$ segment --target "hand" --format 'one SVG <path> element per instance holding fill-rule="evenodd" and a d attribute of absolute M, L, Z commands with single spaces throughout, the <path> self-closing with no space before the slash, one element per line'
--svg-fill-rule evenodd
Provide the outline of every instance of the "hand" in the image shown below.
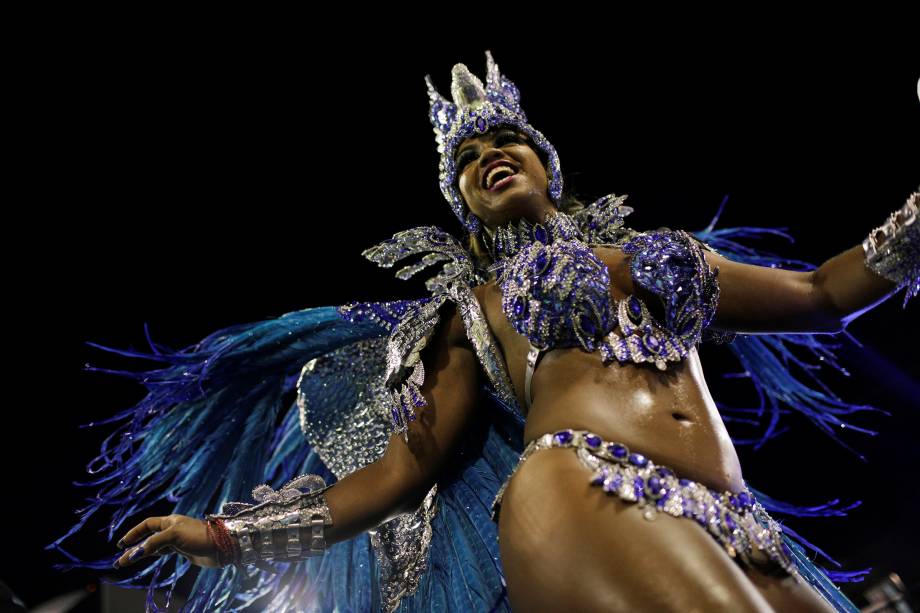
<path fill-rule="evenodd" d="M 178 553 L 198 566 L 219 568 L 216 545 L 209 534 L 206 521 L 181 514 L 172 514 L 167 516 L 149 517 L 127 532 L 117 545 L 121 548 L 132 547 L 115 562 L 114 568 L 126 567 L 146 557 Z"/>

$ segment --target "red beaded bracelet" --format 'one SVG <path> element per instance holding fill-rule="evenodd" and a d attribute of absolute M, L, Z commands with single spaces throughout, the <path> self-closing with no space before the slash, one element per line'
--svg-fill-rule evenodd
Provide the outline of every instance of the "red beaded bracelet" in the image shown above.
<path fill-rule="evenodd" d="M 208 532 L 216 546 L 218 555 L 218 562 L 221 567 L 236 563 L 239 558 L 234 542 L 233 538 L 222 519 L 218 518 L 209 518 L 207 521 Z"/>

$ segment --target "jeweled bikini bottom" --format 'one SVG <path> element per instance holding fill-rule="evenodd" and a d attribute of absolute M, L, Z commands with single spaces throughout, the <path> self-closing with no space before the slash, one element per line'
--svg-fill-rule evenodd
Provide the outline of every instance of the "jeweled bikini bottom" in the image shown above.
<path fill-rule="evenodd" d="M 798 582 L 804 582 L 792 558 L 792 553 L 783 540 L 781 527 L 765 510 L 746 487 L 740 492 L 719 492 L 695 481 L 678 477 L 671 469 L 654 463 L 642 454 L 630 452 L 626 445 L 605 440 L 589 431 L 568 429 L 552 433 L 547 433 L 531 441 L 522 453 L 516 466 L 499 490 L 492 505 L 492 519 L 497 522 L 503 495 L 508 483 L 527 458 L 538 450 L 556 447 L 573 448 L 582 464 L 591 470 L 589 485 L 601 487 L 610 495 L 615 495 L 624 501 L 637 503 L 642 508 L 645 519 L 652 521 L 661 513 L 695 520 L 717 541 L 736 562 L 794 576 Z"/>

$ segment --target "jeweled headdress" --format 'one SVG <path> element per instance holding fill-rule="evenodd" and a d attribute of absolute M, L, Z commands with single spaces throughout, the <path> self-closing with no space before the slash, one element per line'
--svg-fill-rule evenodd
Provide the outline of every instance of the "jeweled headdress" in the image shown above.
<path fill-rule="evenodd" d="M 464 139 L 482 134 L 498 125 L 511 125 L 528 135 L 539 148 L 547 155 L 550 173 L 549 194 L 552 201 L 558 207 L 563 185 L 559 159 L 554 147 L 541 133 L 530 125 L 520 105 L 520 93 L 514 83 L 501 74 L 488 49 L 486 53 L 487 67 L 485 85 L 461 63 L 455 64 L 452 70 L 451 103 L 437 92 L 429 75 L 424 76 L 428 90 L 430 108 L 429 117 L 436 135 L 437 149 L 441 156 L 439 166 L 439 181 L 442 192 L 463 225 L 471 234 L 479 233 L 482 222 L 468 209 L 456 184 L 457 170 L 454 161 L 454 153 L 457 147 Z"/>

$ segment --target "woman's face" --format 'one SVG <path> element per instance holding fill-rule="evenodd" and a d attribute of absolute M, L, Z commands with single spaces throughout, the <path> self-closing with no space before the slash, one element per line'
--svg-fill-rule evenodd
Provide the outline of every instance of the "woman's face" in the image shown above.
<path fill-rule="evenodd" d="M 470 210 L 481 219 L 489 229 L 526 217 L 532 224 L 542 221 L 547 211 L 557 211 L 548 194 L 549 177 L 548 172 L 529 137 L 512 126 L 499 126 L 483 134 L 463 140 L 455 152 L 459 190 Z M 497 175 L 498 180 L 490 179 L 488 170 L 494 162 L 501 162 L 509 166 L 514 174 L 509 180 L 500 181 L 507 178 L 507 173 Z"/>

